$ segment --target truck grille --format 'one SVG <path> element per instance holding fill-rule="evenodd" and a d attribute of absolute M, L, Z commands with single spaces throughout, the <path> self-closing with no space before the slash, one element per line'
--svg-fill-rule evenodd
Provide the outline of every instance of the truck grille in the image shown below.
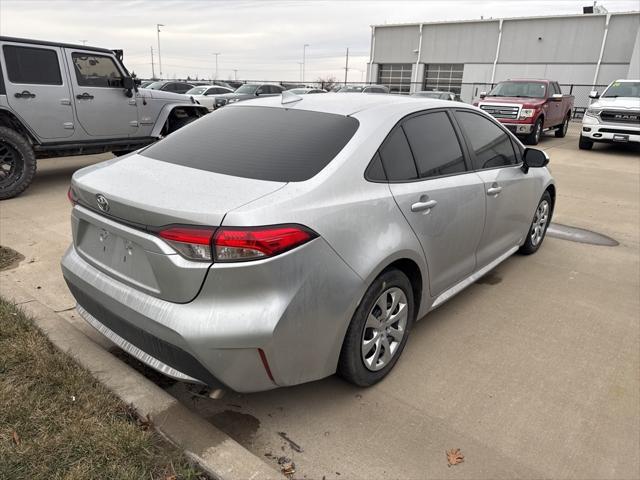
<path fill-rule="evenodd" d="M 611 110 L 603 110 L 600 115 L 601 120 L 605 122 L 621 123 L 630 124 L 640 124 L 640 112 L 619 111 Z"/>
<path fill-rule="evenodd" d="M 513 119 L 517 119 L 519 114 L 519 106 L 513 106 L 490 105 L 485 104 L 480 106 L 480 108 L 489 114 L 496 118 Z"/>

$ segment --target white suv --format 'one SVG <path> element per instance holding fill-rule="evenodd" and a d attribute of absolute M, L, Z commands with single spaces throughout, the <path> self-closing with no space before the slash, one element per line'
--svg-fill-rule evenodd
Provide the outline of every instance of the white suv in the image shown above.
<path fill-rule="evenodd" d="M 640 80 L 616 80 L 609 85 L 600 96 L 597 91 L 592 91 L 589 96 L 597 100 L 589 106 L 584 115 L 579 143 L 579 149 L 591 149 L 594 142 L 621 143 L 635 142 L 640 144 Z"/>

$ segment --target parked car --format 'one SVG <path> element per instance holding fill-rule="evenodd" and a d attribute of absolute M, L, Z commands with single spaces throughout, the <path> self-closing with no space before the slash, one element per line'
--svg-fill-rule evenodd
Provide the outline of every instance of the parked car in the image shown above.
<path fill-rule="evenodd" d="M 154 80 L 150 80 L 152 81 L 142 81 L 139 86 L 139 88 L 146 88 L 153 83 L 154 83 Z"/>
<path fill-rule="evenodd" d="M 275 84 L 246 83 L 241 86 L 232 93 L 216 96 L 215 109 L 230 103 L 234 103 L 259 97 L 280 96 L 284 90 L 282 86 Z"/>
<path fill-rule="evenodd" d="M 590 92 L 590 97 L 596 100 L 586 110 L 582 123 L 582 130 L 579 142 L 579 149 L 591 149 L 594 142 L 621 143 L 640 143 L 640 80 L 616 80 L 609 85 L 601 95 L 596 91 Z"/>
<path fill-rule="evenodd" d="M 230 80 L 226 82 L 229 86 L 231 88 L 234 90 L 235 90 L 245 83 L 241 81 L 232 80 L 234 81 Z"/>
<path fill-rule="evenodd" d="M 477 109 L 460 103 L 382 95 L 358 95 L 345 102 L 341 95 L 306 95 L 298 99 L 268 98 L 231 104 L 129 157 L 84 168 L 73 175 L 70 191 L 73 241 L 62 261 L 62 270 L 82 317 L 127 352 L 170 377 L 217 387 L 219 382 L 236 391 L 252 392 L 316 380 L 337 372 L 355 385 L 368 386 L 382 379 L 398 360 L 414 323 L 517 251 L 530 255 L 539 249 L 552 216 L 556 192 L 544 152 L 524 147 L 504 126 Z"/>
<path fill-rule="evenodd" d="M 147 89 L 164 91 L 182 94 L 186 93 L 189 90 L 195 86 L 191 83 L 182 82 L 176 81 L 158 81 L 150 84 L 146 87 Z"/>
<path fill-rule="evenodd" d="M 36 160 L 40 158 L 90 154 L 111 151 L 118 155 L 143 147 L 178 129 L 187 123 L 207 113 L 206 108 L 199 106 L 183 95 L 138 88 L 122 61 L 122 52 L 84 46 L 6 37 L 0 37 L 0 199 L 11 198 L 21 193 L 29 186 L 36 172 Z"/>
<path fill-rule="evenodd" d="M 286 90 L 297 95 L 314 94 L 328 93 L 325 90 L 317 88 L 307 87 L 304 87 L 300 88 L 295 88 L 288 90 Z"/>
<path fill-rule="evenodd" d="M 216 96 L 230 93 L 234 93 L 232 89 L 215 85 L 211 85 L 209 86 L 197 86 L 187 91 L 186 95 L 192 96 L 198 103 L 206 107 L 210 110 L 213 110 L 215 105 Z"/>
<path fill-rule="evenodd" d="M 383 85 L 346 85 L 337 90 L 337 93 L 366 93 L 389 94 L 389 88 Z"/>
<path fill-rule="evenodd" d="M 446 91 L 437 91 L 424 91 L 414 92 L 411 96 L 413 97 L 428 98 L 445 100 L 454 101 L 460 101 L 460 98 L 454 93 Z"/>
<path fill-rule="evenodd" d="M 537 145 L 544 130 L 554 130 L 556 137 L 563 138 L 567 132 L 574 103 L 574 96 L 563 94 L 559 85 L 556 81 L 546 80 L 524 80 L 509 80 L 498 83 L 489 93 L 482 92 L 479 100 L 472 103 L 495 117 L 511 131 L 517 135 L 522 137 L 525 144 Z"/>

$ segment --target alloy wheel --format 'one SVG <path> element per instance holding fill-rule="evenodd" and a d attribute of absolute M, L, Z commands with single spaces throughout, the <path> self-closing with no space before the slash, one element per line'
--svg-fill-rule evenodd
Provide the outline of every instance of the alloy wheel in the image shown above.
<path fill-rule="evenodd" d="M 369 313 L 362 335 L 361 350 L 362 359 L 367 369 L 371 371 L 377 371 L 385 367 L 396 354 L 405 334 L 408 318 L 408 311 L 407 298 L 403 290 L 397 287 L 393 287 L 386 290 L 380 295 Z"/>
<path fill-rule="evenodd" d="M 547 200 L 542 200 L 538 206 L 534 217 L 530 232 L 531 243 L 534 247 L 538 245 L 542 240 L 544 236 L 547 224 L 549 217 L 549 204 Z"/>

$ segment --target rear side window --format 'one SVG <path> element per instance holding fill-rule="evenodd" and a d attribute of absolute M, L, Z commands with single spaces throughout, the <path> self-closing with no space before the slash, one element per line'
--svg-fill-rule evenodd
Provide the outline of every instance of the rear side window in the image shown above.
<path fill-rule="evenodd" d="M 388 136 L 380 148 L 379 152 L 385 172 L 389 181 L 403 181 L 414 180 L 418 178 L 416 168 L 410 148 L 402 128 L 397 127 Z"/>
<path fill-rule="evenodd" d="M 424 178 L 455 174 L 467 171 L 462 151 L 457 137 L 448 116 L 445 112 L 435 112 L 413 117 L 404 122 L 403 127 L 412 150 L 420 177 Z"/>
<path fill-rule="evenodd" d="M 470 142 L 470 146 L 474 153 L 472 160 L 473 166 L 475 170 L 494 168 L 513 165 L 518 163 L 510 137 L 499 127 L 490 120 L 479 114 L 463 111 L 456 111 L 455 116 Z"/>
<path fill-rule="evenodd" d="M 111 57 L 86 53 L 73 53 L 72 58 L 77 80 L 78 86 L 110 88 L 123 88 L 122 75 Z"/>
<path fill-rule="evenodd" d="M 8 77 L 9 81 L 16 84 L 62 85 L 62 80 L 58 58 L 56 51 L 49 49 L 5 45 L 3 49 Z"/>
<path fill-rule="evenodd" d="M 340 115 L 281 108 L 245 106 L 233 106 L 220 109 L 181 129 L 141 152 L 144 156 L 179 165 L 217 173 L 255 179 L 282 182 L 292 182 L 308 180 L 322 170 L 344 147 L 354 135 L 360 123 L 356 119 Z"/>

